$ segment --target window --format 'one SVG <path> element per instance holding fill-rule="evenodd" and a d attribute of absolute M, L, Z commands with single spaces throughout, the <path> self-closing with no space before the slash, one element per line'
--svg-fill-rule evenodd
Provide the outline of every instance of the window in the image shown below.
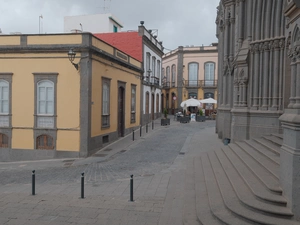
<path fill-rule="evenodd" d="M 113 26 L 113 31 L 114 33 L 118 32 L 118 27 L 114 25 Z"/>
<path fill-rule="evenodd" d="M 149 75 L 148 72 L 150 69 L 150 58 L 151 56 L 149 52 L 147 52 L 146 57 L 146 68 L 145 72 L 146 74 L 146 81 L 150 82 L 149 81 L 149 77 L 150 73 Z"/>
<path fill-rule="evenodd" d="M 166 86 L 169 86 L 170 82 L 170 68 L 169 65 L 166 69 L 166 83 L 167 81 Z"/>
<path fill-rule="evenodd" d="M 54 128 L 54 83 L 51 81 L 47 80 L 43 80 L 37 83 L 37 127 L 44 128 Z"/>
<path fill-rule="evenodd" d="M 189 86 L 197 86 L 198 74 L 198 64 L 196 63 L 190 63 L 188 69 L 189 82 Z"/>
<path fill-rule="evenodd" d="M 9 112 L 9 84 L 8 82 L 4 80 L 0 80 L 0 114 L 8 114 Z"/>
<path fill-rule="evenodd" d="M 8 136 L 4 134 L 0 133 L 0 148 L 8 148 Z"/>
<path fill-rule="evenodd" d="M 136 87 L 137 86 L 133 85 L 131 87 L 131 123 L 134 123 L 136 120 Z"/>
<path fill-rule="evenodd" d="M 205 86 L 213 86 L 214 84 L 214 68 L 215 64 L 212 62 L 208 62 L 210 63 L 205 63 Z"/>
<path fill-rule="evenodd" d="M 33 73 L 34 77 L 34 85 L 35 89 L 34 91 L 35 95 L 34 100 L 34 127 L 35 127 L 34 131 L 35 149 L 56 149 L 56 142 L 57 132 L 56 125 L 57 111 L 56 107 L 57 103 L 57 83 L 58 73 L 54 72 L 40 72 L 38 73 Z"/>
<path fill-rule="evenodd" d="M 154 57 L 152 57 L 152 76 L 155 77 L 156 77 L 156 58 Z"/>
<path fill-rule="evenodd" d="M 149 92 L 146 92 L 146 102 L 145 100 L 146 104 L 145 114 L 149 114 Z"/>
<path fill-rule="evenodd" d="M 161 71 L 162 75 L 162 82 L 165 87 L 166 79 L 165 74 L 165 70 L 163 67 Z"/>
<path fill-rule="evenodd" d="M 161 76 L 160 71 L 161 73 L 161 67 L 160 69 L 161 65 L 160 67 L 160 62 L 161 61 L 157 60 L 157 76 L 160 80 L 161 79 L 160 74 Z"/>
<path fill-rule="evenodd" d="M 175 83 L 176 71 L 176 67 L 174 63 L 172 66 L 172 87 L 175 87 Z"/>
<path fill-rule="evenodd" d="M 156 113 L 159 113 L 159 94 L 157 94 L 156 97 Z"/>
<path fill-rule="evenodd" d="M 47 135 L 41 135 L 37 137 L 37 142 L 36 140 L 37 144 L 36 142 L 37 149 L 54 149 L 53 140 L 53 138 L 51 136 Z"/>
<path fill-rule="evenodd" d="M 9 97 L 10 95 L 9 84 L 10 83 L 5 80 L 0 80 L 0 127 L 9 127 Z"/>
<path fill-rule="evenodd" d="M 102 82 L 103 82 L 102 85 L 102 127 L 109 127 L 110 125 L 110 81 L 106 79 L 103 79 Z"/>

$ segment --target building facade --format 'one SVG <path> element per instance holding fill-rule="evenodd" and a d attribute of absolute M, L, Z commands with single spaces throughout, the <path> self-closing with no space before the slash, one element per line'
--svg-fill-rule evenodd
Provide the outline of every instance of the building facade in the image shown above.
<path fill-rule="evenodd" d="M 210 46 L 190 46 L 184 47 L 180 46 L 176 49 L 168 53 L 163 56 L 162 73 L 163 81 L 162 108 L 166 108 L 171 115 L 181 109 L 180 104 L 183 101 L 190 98 L 200 99 L 211 98 L 217 99 L 217 79 L 218 57 L 218 48 L 216 42 Z M 207 105 L 207 107 L 211 107 L 211 105 Z"/>
<path fill-rule="evenodd" d="M 255 1 L 245 0 L 221 0 L 218 9 L 218 13 L 216 21 L 217 27 L 217 36 L 219 40 L 218 95 L 219 94 L 217 124 L 217 132 L 220 138 L 228 138 L 234 141 L 243 140 L 275 133 L 283 134 L 283 143 L 280 154 L 280 179 L 284 194 L 288 201 L 289 206 L 294 214 L 296 220 L 300 220 L 300 196 L 299 192 L 300 180 L 300 93 L 300 63 L 299 59 L 300 33 L 299 29 L 300 23 L 300 2 L 296 0 L 279 0 L 275 1 L 259 0 Z"/>
<path fill-rule="evenodd" d="M 97 14 L 87 15 L 69 16 L 65 16 L 64 19 L 64 32 L 67 33 L 89 32 L 94 33 L 101 33 L 120 32 L 123 27 L 123 26 L 115 16 L 110 13 L 105 13 L 107 14 Z"/>
<path fill-rule="evenodd" d="M 17 160 L 40 159 L 60 157 L 83 157 L 91 154 L 105 145 L 129 133 L 134 128 L 140 126 L 140 110 L 139 106 L 141 85 L 141 63 L 88 33 L 79 34 L 27 35 L 0 35 L 0 87 L 1 91 L 0 114 L 0 137 L 1 161 Z M 73 60 L 71 64 L 68 57 L 68 51 Z"/>
<path fill-rule="evenodd" d="M 161 97 L 162 89 L 161 68 L 163 51 L 163 47 L 162 42 L 160 42 L 151 30 L 147 30 L 143 24 L 138 27 L 138 31 L 133 31 L 114 33 L 101 33 L 93 34 L 102 40 L 121 50 L 129 55 L 134 58 L 142 62 L 142 69 L 143 71 L 141 83 L 141 99 L 140 103 L 141 109 L 141 124 L 145 124 L 159 117 L 160 117 L 162 111 L 161 108 Z"/>

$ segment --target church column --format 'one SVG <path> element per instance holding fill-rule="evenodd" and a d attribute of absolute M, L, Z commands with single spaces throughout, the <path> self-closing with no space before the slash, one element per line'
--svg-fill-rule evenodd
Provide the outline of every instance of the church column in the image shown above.
<path fill-rule="evenodd" d="M 233 67 L 234 54 L 235 48 L 235 4 L 231 5 L 231 11 L 230 26 L 231 30 L 230 35 L 230 43 L 231 41 L 230 50 L 230 57 L 229 55 L 230 63 L 230 67 Z M 233 74 L 231 74 L 232 71 L 230 71 L 230 72 L 228 75 L 228 90 L 229 92 L 228 97 L 228 101 L 227 103 L 231 108 L 233 104 Z M 236 71 L 236 66 L 235 68 L 231 68 L 235 71 Z"/>
<path fill-rule="evenodd" d="M 228 71 L 229 69 L 229 61 L 228 63 L 229 58 L 228 51 L 228 47 L 230 42 L 229 35 L 230 24 L 230 20 L 228 17 L 229 11 L 228 13 L 228 9 L 226 6 L 225 10 L 225 14 L 226 18 L 225 23 L 225 28 L 224 45 L 224 68 L 228 67 L 227 68 Z M 227 100 L 227 88 L 228 90 L 227 81 L 227 74 L 229 73 L 223 73 L 223 94 L 222 92 L 223 98 L 223 105 L 225 105 L 228 103 Z"/>
<path fill-rule="evenodd" d="M 247 10 L 247 32 L 248 40 L 251 41 L 252 41 L 252 9 L 253 1 L 249 1 L 249 0 L 246 2 Z"/>
<path fill-rule="evenodd" d="M 274 71 L 273 80 L 273 86 L 272 103 L 272 108 L 275 110 L 279 109 L 278 108 L 278 83 L 279 73 L 280 53 L 279 40 L 274 40 L 274 66 L 273 73 Z"/>
<path fill-rule="evenodd" d="M 293 108 L 294 104 L 295 104 L 296 88 L 296 83 L 297 69 L 296 56 L 295 58 L 292 54 L 291 57 L 291 61 L 292 59 L 291 68 L 291 87 L 290 91 L 291 89 L 288 108 Z"/>
<path fill-rule="evenodd" d="M 244 1 L 246 0 L 241 0 L 239 6 L 239 13 L 238 18 L 239 16 L 238 27 L 238 31 L 239 47 L 243 46 L 242 45 L 242 44 L 244 37 L 244 31 L 243 27 L 245 19 L 244 18 L 245 14 L 244 16 Z"/>
<path fill-rule="evenodd" d="M 283 88 L 284 70 L 284 66 L 283 62 L 286 61 L 284 60 L 285 54 L 285 38 L 282 38 L 280 41 L 279 45 L 280 49 L 280 62 L 282 62 L 279 66 L 280 66 L 279 73 L 279 91 L 278 100 L 279 110 L 282 110 L 284 108 L 283 103 Z"/>
<path fill-rule="evenodd" d="M 234 94 L 233 105 L 234 107 L 238 107 L 239 106 L 240 96 L 239 84 L 238 80 L 237 71 L 236 69 L 234 72 Z"/>
<path fill-rule="evenodd" d="M 257 109 L 258 105 L 258 89 L 259 71 L 260 59 L 259 44 L 257 43 L 255 44 L 254 45 L 254 67 L 253 84 L 253 92 L 252 96 L 253 100 L 253 105 L 251 105 Z"/>
<path fill-rule="evenodd" d="M 263 110 L 267 110 L 268 108 L 268 88 L 269 70 L 269 63 L 270 49 L 269 42 L 265 42 L 264 45 L 264 61 L 265 61 L 263 69 L 263 94 L 262 98 L 263 98 L 262 104 L 262 108 Z"/>
<path fill-rule="evenodd" d="M 300 54 L 299 54 L 300 52 L 298 52 L 297 55 L 297 65 L 296 82 L 296 93 L 295 100 L 296 100 L 294 105 L 293 108 L 296 109 L 300 109 Z"/>

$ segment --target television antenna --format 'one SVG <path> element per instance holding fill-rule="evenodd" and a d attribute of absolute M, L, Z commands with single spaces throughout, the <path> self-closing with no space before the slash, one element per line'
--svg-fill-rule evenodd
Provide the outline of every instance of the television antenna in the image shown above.
<path fill-rule="evenodd" d="M 107 11 L 110 11 L 110 6 L 111 0 L 103 0 L 104 2 L 103 10 L 105 14 Z"/>

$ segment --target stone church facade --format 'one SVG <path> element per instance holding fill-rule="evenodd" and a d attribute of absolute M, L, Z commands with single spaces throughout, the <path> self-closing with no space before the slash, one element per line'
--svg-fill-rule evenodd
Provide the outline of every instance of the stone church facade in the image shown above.
<path fill-rule="evenodd" d="M 218 77 L 218 114 L 216 131 L 220 139 L 228 138 L 234 141 L 249 139 L 273 133 L 283 134 L 283 143 L 280 154 L 281 161 L 280 168 L 280 178 L 284 193 L 297 219 L 300 219 L 300 194 L 298 190 L 300 186 L 300 67 L 300 0 L 221 0 L 218 9 L 216 22 L 217 26 L 217 36 L 219 40 Z"/>

